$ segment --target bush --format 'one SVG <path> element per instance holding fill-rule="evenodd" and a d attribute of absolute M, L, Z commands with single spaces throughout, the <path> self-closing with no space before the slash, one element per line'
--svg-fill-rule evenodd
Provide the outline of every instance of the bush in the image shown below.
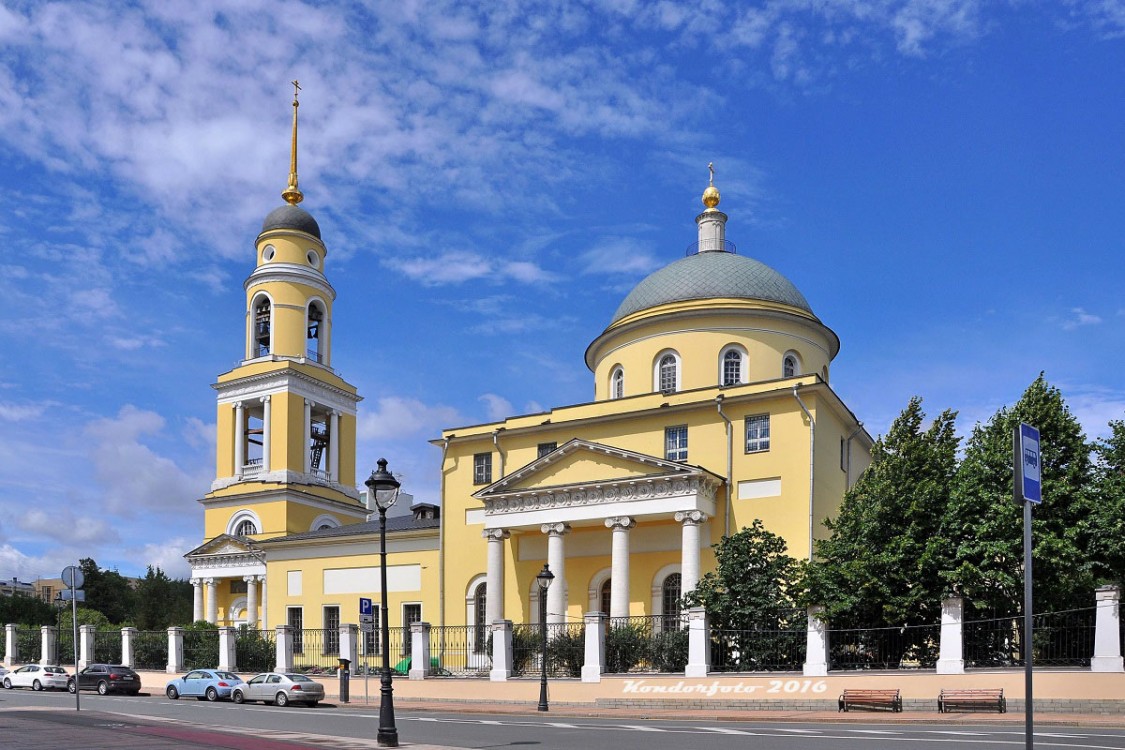
<path fill-rule="evenodd" d="M 548 671 L 558 676 L 580 677 L 585 655 L 585 630 L 566 630 L 556 633 L 548 642 Z"/>
<path fill-rule="evenodd" d="M 650 643 L 650 632 L 648 627 L 638 624 L 626 624 L 612 627 L 608 630 L 606 640 L 606 667 L 608 673 L 625 673 L 647 660 Z"/>
<path fill-rule="evenodd" d="M 684 672 L 689 656 L 689 632 L 685 629 L 675 629 L 656 634 L 652 643 L 652 662 L 655 669 L 661 672 Z"/>
<path fill-rule="evenodd" d="M 245 626 L 240 626 L 236 634 L 235 648 L 236 656 L 236 665 L 240 671 L 249 672 L 263 672 L 272 670 L 276 660 L 276 647 L 274 641 L 257 630 L 250 630 Z"/>

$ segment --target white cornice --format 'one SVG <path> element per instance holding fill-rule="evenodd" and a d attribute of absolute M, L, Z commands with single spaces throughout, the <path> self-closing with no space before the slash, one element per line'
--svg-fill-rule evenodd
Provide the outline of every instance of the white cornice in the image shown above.
<path fill-rule="evenodd" d="M 486 516 L 491 517 L 530 510 L 547 510 L 585 506 L 620 504 L 656 499 L 698 497 L 712 502 L 721 480 L 701 470 L 692 475 L 610 479 L 570 486 L 517 490 L 501 493 L 484 499 Z M 628 515 L 628 509 L 621 509 L 621 513 Z M 503 525 L 486 522 L 486 526 Z"/>
<path fill-rule="evenodd" d="M 293 487 L 260 489 L 256 490 L 246 487 L 247 491 L 238 495 L 200 498 L 199 503 L 212 508 L 241 507 L 251 503 L 263 503 L 281 501 L 293 502 L 308 507 L 348 514 L 365 521 L 369 511 L 366 507 L 312 495 Z M 323 482 L 321 486 L 328 486 L 358 501 L 359 497 L 358 490 L 340 485 L 329 485 Z M 242 485 L 249 485 L 262 480 L 256 479 L 252 481 L 242 481 Z M 309 476 L 288 472 L 283 472 L 291 476 Z M 239 482 L 232 481 L 224 486 L 231 486 Z"/>
<path fill-rule="evenodd" d="M 352 416 L 356 416 L 356 404 L 363 399 L 356 394 L 316 379 L 304 373 L 291 369 L 251 375 L 226 382 L 212 384 L 212 388 L 218 392 L 217 400 L 219 404 L 232 403 L 242 400 L 280 393 L 290 392 L 326 406 L 338 409 Z"/>
<path fill-rule="evenodd" d="M 298 283 L 317 289 L 334 301 L 336 296 L 335 290 L 320 271 L 299 264 L 279 262 L 271 262 L 256 268 L 244 282 L 244 289 L 249 292 L 252 288 L 273 282 Z"/>

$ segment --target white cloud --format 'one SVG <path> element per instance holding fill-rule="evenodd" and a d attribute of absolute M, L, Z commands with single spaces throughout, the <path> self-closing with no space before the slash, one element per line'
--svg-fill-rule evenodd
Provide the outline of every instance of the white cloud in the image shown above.
<path fill-rule="evenodd" d="M 1075 307 L 1070 310 L 1070 316 L 1062 322 L 1062 328 L 1065 330 L 1073 330 L 1080 327 L 1099 324 L 1103 321 L 1100 316 L 1090 313 L 1079 307 Z"/>
<path fill-rule="evenodd" d="M 176 537 L 157 542 L 148 543 L 137 549 L 131 550 L 130 556 L 139 562 L 138 569 L 143 571 L 149 565 L 162 570 L 171 578 L 188 579 L 191 573 L 190 566 L 183 557 L 185 553 L 196 547 L 202 540 L 193 540 L 183 537 Z"/>
<path fill-rule="evenodd" d="M 467 251 L 448 251 L 436 256 L 408 258 L 392 258 L 385 260 L 386 264 L 425 286 L 438 286 L 450 284 L 459 284 L 480 279 L 487 279 L 497 283 L 507 279 L 523 283 L 538 283 L 550 281 L 555 277 L 536 264 L 528 261 L 516 261 L 488 258 L 478 253 Z"/>
<path fill-rule="evenodd" d="M 598 240 L 594 246 L 582 253 L 580 257 L 583 267 L 582 273 L 588 275 L 615 275 L 640 276 L 646 275 L 665 264 L 667 259 L 658 259 L 648 244 L 633 237 L 623 235 L 604 237 Z"/>
<path fill-rule="evenodd" d="M 361 404 L 357 427 L 358 436 L 365 440 L 398 439 L 418 435 L 432 435 L 439 434 L 441 429 L 451 424 L 457 424 L 463 421 L 458 411 L 453 407 L 441 405 L 429 406 L 416 399 L 397 397 L 378 398 L 376 410 L 370 411 Z"/>
<path fill-rule="evenodd" d="M 491 393 L 487 393 L 478 397 L 478 401 L 484 403 L 489 421 L 500 421 L 514 414 L 514 410 L 510 401 L 496 394 Z"/>
<path fill-rule="evenodd" d="M 68 509 L 53 508 L 49 510 L 41 508 L 34 508 L 27 511 L 15 520 L 18 529 L 52 539 L 61 543 L 79 545 L 95 543 L 100 544 L 112 544 L 118 542 L 120 538 L 116 530 L 104 518 L 78 517 Z"/>
<path fill-rule="evenodd" d="M 19 422 L 31 420 L 40 417 L 48 406 L 47 404 L 18 404 L 7 402 L 0 402 L 0 421 Z"/>

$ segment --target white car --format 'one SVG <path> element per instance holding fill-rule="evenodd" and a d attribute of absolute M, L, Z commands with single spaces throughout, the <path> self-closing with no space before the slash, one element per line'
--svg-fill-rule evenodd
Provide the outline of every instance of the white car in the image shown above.
<path fill-rule="evenodd" d="M 47 689 L 67 690 L 68 674 L 63 668 L 55 666 L 44 666 L 33 664 L 21 667 L 4 675 L 2 683 L 3 687 L 7 689 L 22 687 L 27 687 L 37 691 Z"/>

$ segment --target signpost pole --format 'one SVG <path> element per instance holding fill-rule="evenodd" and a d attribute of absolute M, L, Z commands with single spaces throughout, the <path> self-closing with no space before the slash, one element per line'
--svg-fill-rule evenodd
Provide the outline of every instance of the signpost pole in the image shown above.
<path fill-rule="evenodd" d="M 1025 745 L 1028 750 L 1032 750 L 1034 745 L 1033 694 L 1033 659 L 1032 642 L 1033 638 L 1032 581 L 1032 538 L 1031 534 L 1032 502 L 1025 499 L 1023 505 L 1024 537 L 1023 541 L 1024 555 L 1024 626 L 1025 640 L 1024 645 L 1025 677 Z"/>
<path fill-rule="evenodd" d="M 76 566 L 67 566 L 61 573 L 62 582 L 68 587 L 68 591 L 72 604 L 72 621 L 74 664 L 74 676 L 76 711 L 80 711 L 80 692 L 78 680 L 79 664 L 79 650 L 77 612 L 77 603 L 79 596 L 82 592 L 78 590 L 84 585 L 84 576 L 80 568 Z"/>
<path fill-rule="evenodd" d="M 1025 750 L 1034 750 L 1033 691 L 1033 596 L 1032 553 L 1032 505 L 1042 503 L 1042 485 L 1039 430 L 1025 423 L 1014 425 L 1013 438 L 1013 500 L 1023 504 L 1024 599 L 1024 623 L 1023 646 L 1025 666 Z"/>

